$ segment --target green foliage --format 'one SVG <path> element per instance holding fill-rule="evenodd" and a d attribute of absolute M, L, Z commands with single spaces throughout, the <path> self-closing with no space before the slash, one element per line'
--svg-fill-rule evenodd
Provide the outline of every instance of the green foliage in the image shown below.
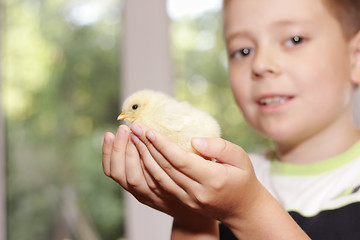
<path fill-rule="evenodd" d="M 117 126 L 116 117 L 118 112 L 119 72 L 119 49 L 120 43 L 119 12 L 114 12 L 90 25 L 82 25 L 70 20 L 68 15 L 71 11 L 68 1 L 5 1 L 5 31 L 3 60 L 4 80 L 4 98 L 7 121 L 8 143 L 8 209 L 9 239 L 61 239 L 68 237 L 82 240 L 85 233 L 105 239 L 115 239 L 123 236 L 123 220 L 122 195 L 119 186 L 104 176 L 101 165 L 101 148 L 102 138 L 105 131 L 114 131 Z M 113 6 L 120 6 L 119 2 L 112 1 Z M 69 194 L 68 189 L 76 190 L 74 194 Z"/>

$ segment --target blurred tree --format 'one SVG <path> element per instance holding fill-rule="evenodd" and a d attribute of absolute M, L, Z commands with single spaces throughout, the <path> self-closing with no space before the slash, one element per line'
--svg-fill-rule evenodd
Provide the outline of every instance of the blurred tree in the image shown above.
<path fill-rule="evenodd" d="M 119 48 L 120 32 L 121 2 L 108 0 L 100 3 L 93 1 L 28 0 L 26 1 L 5 1 L 5 31 L 3 60 L 4 76 L 4 88 L 8 138 L 8 185 L 9 219 L 9 239 L 62 239 L 67 237 L 75 239 L 115 239 L 123 236 L 123 216 L 121 192 L 118 186 L 103 175 L 101 165 L 101 145 L 103 132 L 115 130 L 117 125 L 116 118 L 118 111 Z"/>
<path fill-rule="evenodd" d="M 3 114 L 2 83 L 2 58 L 1 60 L 2 53 L 2 49 L 3 43 L 2 45 L 3 23 L 3 7 L 0 2 L 0 240 L 5 240 L 7 235 L 6 220 L 7 213 L 6 212 L 6 174 L 5 163 L 6 159 L 5 146 L 5 139 L 4 122 Z"/>

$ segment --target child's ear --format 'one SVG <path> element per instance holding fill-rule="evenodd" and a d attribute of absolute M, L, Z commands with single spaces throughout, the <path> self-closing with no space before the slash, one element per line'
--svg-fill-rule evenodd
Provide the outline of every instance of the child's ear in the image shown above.
<path fill-rule="evenodd" d="M 351 78 L 352 82 L 353 82 L 356 84 L 360 84 L 360 31 L 359 31 L 352 37 L 350 45 L 352 69 Z"/>

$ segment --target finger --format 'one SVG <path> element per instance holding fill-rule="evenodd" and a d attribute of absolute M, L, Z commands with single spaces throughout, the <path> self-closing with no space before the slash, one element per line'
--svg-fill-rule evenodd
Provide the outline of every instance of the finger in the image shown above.
<path fill-rule="evenodd" d="M 145 180 L 150 190 L 154 192 L 156 195 L 160 196 L 160 192 L 159 191 L 160 187 L 159 184 L 157 184 L 155 180 L 150 174 L 146 168 L 145 164 L 144 166 L 144 162 L 142 159 L 141 163 Z M 143 160 L 144 159 L 143 155 L 145 154 L 141 153 L 138 146 L 136 146 L 138 150 L 138 151 L 142 157 Z M 154 160 L 153 162 L 155 162 Z"/>
<path fill-rule="evenodd" d="M 193 195 L 202 183 L 213 181 L 214 177 L 220 172 L 224 172 L 225 171 L 223 166 L 204 159 L 198 155 L 191 152 L 187 152 L 182 149 L 176 144 L 172 142 L 165 136 L 154 131 L 150 130 L 146 131 L 146 127 L 139 125 L 137 125 L 143 128 L 141 136 L 146 135 L 141 139 L 144 141 L 153 157 L 164 172 L 178 185 L 186 192 L 190 195 Z M 149 167 L 149 171 L 159 182 L 162 176 L 157 176 L 156 170 Z M 163 185 L 163 182 L 159 183 Z M 165 183 L 168 182 L 164 180 Z"/>
<path fill-rule="evenodd" d="M 186 195 L 184 190 L 179 186 L 173 180 L 159 165 L 157 161 L 166 161 L 162 155 L 150 144 L 146 145 L 141 140 L 136 140 L 136 146 L 141 156 L 146 172 L 144 175 L 147 183 L 150 189 L 159 195 L 163 193 L 159 191 L 159 186 L 166 191 L 171 193 L 177 196 L 177 198 L 184 198 Z M 188 179 L 187 175 L 181 177 Z M 158 159 L 155 161 L 154 158 Z M 161 158 L 163 160 L 158 160 Z M 176 174 L 181 174 L 180 172 Z"/>
<path fill-rule="evenodd" d="M 151 176 L 146 170 L 145 164 L 143 159 L 151 159 L 156 165 L 156 162 L 152 159 L 151 155 L 145 145 L 136 136 L 132 134 L 131 137 L 132 142 L 128 144 L 126 155 L 125 169 L 126 175 L 126 179 L 128 186 L 128 190 L 136 196 L 150 196 L 154 194 L 157 195 L 161 193 L 159 191 L 156 193 L 152 190 L 156 189 L 159 190 L 157 183 L 156 185 L 154 180 L 151 180 Z"/>
<path fill-rule="evenodd" d="M 154 207 L 159 210 L 162 210 L 167 204 L 163 199 L 169 197 L 169 193 L 167 193 L 160 186 L 152 177 L 148 172 L 144 166 L 143 158 L 146 157 L 147 159 L 151 158 L 151 154 L 148 151 L 144 143 L 142 143 L 135 135 L 131 135 L 132 142 L 128 146 L 127 150 L 126 171 L 126 177 L 128 186 L 125 189 L 131 193 L 136 199 L 145 204 Z M 139 149 L 143 149 L 141 151 L 143 155 L 141 155 Z M 133 161 L 136 159 L 141 161 Z M 132 159 L 129 162 L 128 159 Z M 156 163 L 157 163 L 153 160 L 152 161 Z"/>
<path fill-rule="evenodd" d="M 224 163 L 244 169 L 247 169 L 251 165 L 250 160 L 246 152 L 240 147 L 230 142 L 220 138 L 192 138 L 192 146 L 201 154 L 209 158 L 213 158 L 222 163 Z"/>
<path fill-rule="evenodd" d="M 110 162 L 112 150 L 113 143 L 115 138 L 113 134 L 109 132 L 107 132 L 106 134 L 105 132 L 104 139 L 102 149 L 102 161 L 103 171 L 106 176 L 110 176 Z"/>
<path fill-rule="evenodd" d="M 104 139 L 104 163 L 106 169 L 110 169 L 110 176 L 122 186 L 126 190 L 132 194 L 137 199 L 141 202 L 160 210 L 166 210 L 166 203 L 162 199 L 164 196 L 164 192 L 161 192 L 161 188 L 158 188 L 156 192 L 152 191 L 148 186 L 145 176 L 151 180 L 151 176 L 145 171 L 136 148 L 132 142 L 129 142 L 130 134 L 130 129 L 126 126 L 119 126 L 116 136 L 110 133 L 106 133 Z M 154 190 L 156 183 L 152 182 Z M 136 164 L 140 162 L 140 164 Z"/>
<path fill-rule="evenodd" d="M 156 195 L 160 197 L 162 193 L 162 191 L 160 191 L 161 187 L 160 186 L 151 175 L 148 171 L 144 165 L 144 176 L 148 186 L 150 190 L 156 194 Z"/>
<path fill-rule="evenodd" d="M 139 153 L 142 159 L 141 164 L 143 169 L 143 173 L 146 181 L 150 189 L 154 189 L 158 188 L 159 184 L 157 184 L 155 179 L 152 177 L 147 168 L 147 166 L 152 166 L 152 168 L 158 168 L 160 171 L 161 169 L 154 159 L 152 159 L 152 156 L 148 149 L 144 143 L 140 141 L 140 139 L 135 136 L 132 137 L 132 138 Z"/>
<path fill-rule="evenodd" d="M 201 167 L 194 169 L 191 163 L 195 161 L 201 161 L 201 163 L 205 163 L 204 159 L 193 153 L 187 152 L 182 149 L 175 143 L 171 141 L 165 136 L 147 128 L 147 127 L 143 125 L 138 123 L 134 123 L 131 127 L 131 131 L 138 136 L 141 140 L 146 145 L 153 157 L 160 166 L 164 170 L 172 177 L 174 177 L 174 174 L 179 174 L 179 172 L 186 175 L 192 173 L 194 176 L 203 171 Z M 192 169 L 187 169 L 190 165 Z M 170 172 L 173 171 L 173 173 Z"/>
<path fill-rule="evenodd" d="M 134 123 L 131 127 L 131 131 L 139 137 L 141 141 L 145 143 L 150 151 L 154 156 L 155 160 L 161 159 L 164 160 L 171 160 L 170 164 L 177 168 L 181 168 L 183 171 L 186 166 L 186 162 L 192 161 L 191 158 L 196 158 L 201 161 L 205 162 L 204 159 L 193 153 L 187 152 L 179 147 L 177 144 L 171 141 L 165 136 L 159 133 L 149 129 L 145 126 L 138 123 Z M 172 166 L 163 166 L 170 168 Z"/>
<path fill-rule="evenodd" d="M 156 196 L 154 192 L 153 193 L 147 184 L 146 177 L 146 172 L 144 168 L 143 162 L 141 161 L 141 157 L 135 145 L 140 141 L 137 137 L 132 134 L 130 136 L 130 142 L 127 144 L 126 153 L 125 152 L 126 157 L 124 170 L 125 168 L 124 175 L 125 180 L 122 184 L 123 188 L 132 194 L 136 199 L 145 204 L 149 204 L 154 201 L 155 202 L 160 200 Z"/>
<path fill-rule="evenodd" d="M 125 157 L 126 150 L 129 140 L 130 131 L 128 127 L 124 125 L 119 125 L 118 130 L 113 142 L 112 151 L 110 159 L 110 175 L 108 175 L 123 186 L 125 182 L 125 163 L 126 155 Z"/>

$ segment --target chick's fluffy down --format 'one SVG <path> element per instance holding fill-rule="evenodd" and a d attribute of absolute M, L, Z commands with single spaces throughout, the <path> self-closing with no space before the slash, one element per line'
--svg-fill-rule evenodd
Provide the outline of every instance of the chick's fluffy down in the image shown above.
<path fill-rule="evenodd" d="M 216 120 L 207 113 L 194 107 L 187 102 L 180 102 L 165 94 L 149 90 L 143 90 L 133 94 L 126 99 L 123 105 L 123 110 L 128 116 L 126 120 L 130 123 L 139 122 L 156 131 L 167 136 L 172 141 L 176 143 L 185 150 L 195 152 L 191 145 L 191 138 L 196 137 L 220 137 L 221 133 L 220 127 Z"/>

